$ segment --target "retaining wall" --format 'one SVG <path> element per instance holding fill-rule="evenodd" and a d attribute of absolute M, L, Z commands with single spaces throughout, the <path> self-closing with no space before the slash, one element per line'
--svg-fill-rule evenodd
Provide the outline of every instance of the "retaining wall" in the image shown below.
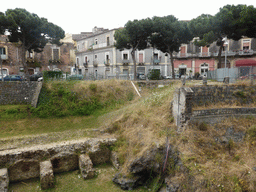
<path fill-rule="evenodd" d="M 22 81 L 20 82 L 0 82 L 0 103 L 1 105 L 10 104 L 32 104 L 32 106 L 36 107 L 37 102 L 40 91 L 42 86 L 42 82 L 30 81 Z"/>

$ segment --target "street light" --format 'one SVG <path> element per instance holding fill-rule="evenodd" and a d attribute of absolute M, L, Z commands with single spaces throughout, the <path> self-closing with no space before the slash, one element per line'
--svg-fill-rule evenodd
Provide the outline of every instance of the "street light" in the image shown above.
<path fill-rule="evenodd" d="M 227 63 L 227 48 L 228 44 L 227 37 L 226 37 L 222 39 L 224 41 L 225 49 L 225 64 L 224 75 L 224 79 L 225 77 L 226 69 L 227 65 L 226 67 Z"/>

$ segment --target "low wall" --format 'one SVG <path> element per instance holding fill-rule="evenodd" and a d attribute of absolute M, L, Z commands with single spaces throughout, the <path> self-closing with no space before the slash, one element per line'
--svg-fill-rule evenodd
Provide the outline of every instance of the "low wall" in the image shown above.
<path fill-rule="evenodd" d="M 177 126 L 183 126 L 187 121 L 191 119 L 191 117 L 198 118 L 201 116 L 227 115 L 242 114 L 256 114 L 256 109 L 247 107 L 245 108 L 228 108 L 203 110 L 193 111 L 193 109 L 199 106 L 207 105 L 221 102 L 229 104 L 247 105 L 248 107 L 252 103 L 256 103 L 256 86 L 241 86 L 232 85 L 228 86 L 211 86 L 189 87 L 182 87 L 176 90 L 174 96 L 172 103 L 172 113 L 174 117 Z"/>
<path fill-rule="evenodd" d="M 78 168 L 78 158 L 80 154 L 88 154 L 91 160 L 94 165 L 105 163 L 110 161 L 110 146 L 116 142 L 116 138 L 106 138 L 102 139 L 94 138 L 89 139 L 84 139 L 51 144 L 33 146 L 33 147 L 24 148 L 0 151 L 0 169 L 4 168 L 8 168 L 8 170 L 10 181 L 19 181 L 39 177 L 40 173 L 39 166 L 41 161 L 50 160 L 53 165 L 53 171 L 57 173 L 58 172 L 63 172 L 73 170 Z"/>
<path fill-rule="evenodd" d="M 10 104 L 32 104 L 32 106 L 36 107 L 37 102 L 40 91 L 42 86 L 42 82 L 30 81 L 24 81 L 18 82 L 20 81 L 16 82 L 0 82 L 0 103 L 1 105 Z"/>

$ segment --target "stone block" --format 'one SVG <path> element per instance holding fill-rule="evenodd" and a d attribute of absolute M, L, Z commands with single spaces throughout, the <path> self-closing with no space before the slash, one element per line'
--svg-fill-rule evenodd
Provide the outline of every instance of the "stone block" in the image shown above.
<path fill-rule="evenodd" d="M 89 148 L 89 155 L 91 160 L 94 165 L 102 164 L 108 162 L 109 162 L 110 158 L 110 151 L 108 147 L 109 146 L 103 143 L 97 143 L 97 145 L 92 146 L 94 147 Z"/>
<path fill-rule="evenodd" d="M 9 181 L 8 172 L 7 168 L 2 168 L 4 169 L 0 169 L 0 191 L 2 192 L 6 192 L 8 191 Z"/>
<path fill-rule="evenodd" d="M 117 169 L 119 169 L 120 164 L 119 163 L 118 156 L 117 152 L 113 151 L 111 151 L 111 153 L 110 160 L 113 166 Z"/>
<path fill-rule="evenodd" d="M 89 156 L 90 155 L 84 154 L 83 154 L 79 156 L 79 168 L 83 178 L 85 179 L 89 179 L 94 177 L 95 173 L 95 170 L 93 168 L 93 164 Z"/>
<path fill-rule="evenodd" d="M 44 191 L 44 189 L 53 188 L 54 186 L 54 177 L 53 170 L 52 166 L 51 161 L 45 161 L 40 163 L 40 179 L 41 187 Z"/>
<path fill-rule="evenodd" d="M 51 162 L 53 167 L 53 172 L 56 173 L 69 171 L 74 170 L 78 168 L 78 157 L 75 153 L 67 152 L 62 152 L 55 155 L 51 158 Z"/>
<path fill-rule="evenodd" d="M 10 165 L 9 170 L 9 177 L 10 181 L 19 181 L 34 178 L 39 177 L 40 174 L 39 161 L 31 159 L 32 160 L 26 160 L 23 159 L 16 161 L 14 164 Z"/>

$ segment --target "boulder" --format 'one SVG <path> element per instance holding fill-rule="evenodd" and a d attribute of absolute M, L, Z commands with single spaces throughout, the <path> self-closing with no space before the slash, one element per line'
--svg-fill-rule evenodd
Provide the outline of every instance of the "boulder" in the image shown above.
<path fill-rule="evenodd" d="M 49 188 L 53 188 L 54 186 L 54 177 L 53 170 L 52 166 L 51 161 L 45 161 L 40 163 L 40 178 L 41 188 L 44 190 Z"/>
<path fill-rule="evenodd" d="M 7 168 L 2 168 L 4 169 L 0 169 L 0 191 L 2 192 L 6 192 L 8 191 L 9 181 L 8 172 Z"/>
<path fill-rule="evenodd" d="M 117 169 L 119 169 L 119 165 L 120 166 L 117 152 L 113 151 L 111 151 L 110 158 L 110 160 L 113 166 Z"/>
<path fill-rule="evenodd" d="M 55 155 L 50 159 L 53 167 L 53 172 L 56 173 L 64 172 L 73 170 L 78 169 L 78 155 L 74 153 L 70 152 L 62 152 Z"/>
<path fill-rule="evenodd" d="M 83 154 L 79 156 L 79 168 L 83 178 L 85 179 L 89 179 L 93 178 L 95 174 L 95 170 L 93 168 L 93 164 L 89 156 L 90 155 L 84 154 Z"/>
<path fill-rule="evenodd" d="M 119 184 L 122 189 L 125 190 L 132 190 L 137 187 L 141 178 L 140 176 L 127 176 L 120 173 L 117 173 L 112 180 L 115 183 Z"/>
<path fill-rule="evenodd" d="M 31 159 L 32 160 L 26 160 L 23 159 L 16 161 L 14 164 L 10 165 L 9 170 L 9 177 L 10 181 L 18 181 L 25 180 L 33 178 L 39 177 L 40 174 L 39 161 Z"/>

